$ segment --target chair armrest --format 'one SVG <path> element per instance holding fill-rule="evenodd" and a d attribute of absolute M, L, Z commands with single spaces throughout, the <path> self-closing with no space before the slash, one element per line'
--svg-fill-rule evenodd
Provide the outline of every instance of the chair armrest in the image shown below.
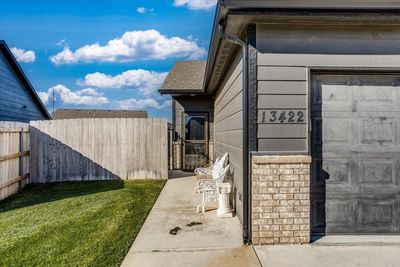
<path fill-rule="evenodd" d="M 217 190 L 217 182 L 216 180 L 208 179 L 204 179 L 197 181 L 197 185 L 195 188 L 195 193 L 200 193 L 204 191 L 213 190 Z"/>

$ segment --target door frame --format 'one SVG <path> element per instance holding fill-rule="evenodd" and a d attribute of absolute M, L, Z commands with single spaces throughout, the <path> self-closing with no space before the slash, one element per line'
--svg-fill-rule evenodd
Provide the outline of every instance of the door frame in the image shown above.
<path fill-rule="evenodd" d="M 207 111 L 184 111 L 180 114 L 182 114 L 181 119 L 181 126 L 182 124 L 181 131 L 181 135 L 183 140 L 182 147 L 182 170 L 189 170 L 185 168 L 186 164 L 186 134 L 185 129 L 186 131 L 186 125 L 185 121 L 186 115 L 205 115 L 205 127 L 204 125 L 205 137 L 204 141 L 205 143 L 205 153 L 208 158 L 209 154 L 209 112 Z"/>

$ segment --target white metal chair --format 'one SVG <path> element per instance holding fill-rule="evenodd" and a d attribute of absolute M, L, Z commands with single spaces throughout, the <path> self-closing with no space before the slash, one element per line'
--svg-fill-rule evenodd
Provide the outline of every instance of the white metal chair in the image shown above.
<path fill-rule="evenodd" d="M 198 177 L 204 177 L 212 175 L 212 171 L 214 167 L 220 160 L 219 156 L 214 162 L 213 164 L 212 164 L 208 167 L 200 167 L 195 169 L 194 172 Z"/>
<path fill-rule="evenodd" d="M 230 165 L 223 167 L 225 161 L 221 162 L 221 161 L 213 167 L 212 175 L 212 179 L 202 179 L 198 181 L 195 189 L 195 193 L 202 193 L 203 195 L 201 204 L 197 206 L 197 212 L 200 212 L 200 208 L 203 214 L 205 211 L 205 206 L 207 202 L 216 201 L 218 200 L 218 185 L 224 182 L 225 177 L 229 171 Z"/>
<path fill-rule="evenodd" d="M 212 173 L 213 171 L 216 167 L 221 168 L 221 166 L 224 167 L 227 165 L 228 159 L 228 153 L 226 153 L 220 158 L 218 157 L 212 165 L 208 167 L 204 168 L 200 167 L 201 168 L 196 168 L 194 172 L 197 176 L 200 179 L 204 179 L 209 178 L 207 179 L 212 179 Z"/>

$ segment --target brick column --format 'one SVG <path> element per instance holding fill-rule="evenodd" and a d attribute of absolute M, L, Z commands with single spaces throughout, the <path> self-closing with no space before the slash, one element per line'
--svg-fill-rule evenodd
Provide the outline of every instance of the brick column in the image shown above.
<path fill-rule="evenodd" d="M 181 141 L 175 141 L 177 142 L 173 142 L 173 169 L 177 170 L 182 169 L 182 145 Z"/>
<path fill-rule="evenodd" d="M 279 244 L 301 244 L 310 242 L 310 170 L 311 156 L 252 156 L 252 240 L 254 245 Z"/>
<path fill-rule="evenodd" d="M 214 160 L 214 145 L 213 141 L 209 141 L 209 152 L 208 154 L 210 161 L 209 163 L 211 164 Z"/>

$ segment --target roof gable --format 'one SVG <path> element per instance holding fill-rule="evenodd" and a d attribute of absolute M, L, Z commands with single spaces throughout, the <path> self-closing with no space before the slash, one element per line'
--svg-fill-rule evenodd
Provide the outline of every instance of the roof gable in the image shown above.
<path fill-rule="evenodd" d="M 22 69 L 15 58 L 4 40 L 0 40 L 0 50 L 3 54 L 7 61 L 8 62 L 18 78 L 24 86 L 32 98 L 34 102 L 42 113 L 45 118 L 50 119 L 51 119 L 51 116 L 48 112 L 46 108 L 36 92 L 32 85 L 29 81 Z"/>

